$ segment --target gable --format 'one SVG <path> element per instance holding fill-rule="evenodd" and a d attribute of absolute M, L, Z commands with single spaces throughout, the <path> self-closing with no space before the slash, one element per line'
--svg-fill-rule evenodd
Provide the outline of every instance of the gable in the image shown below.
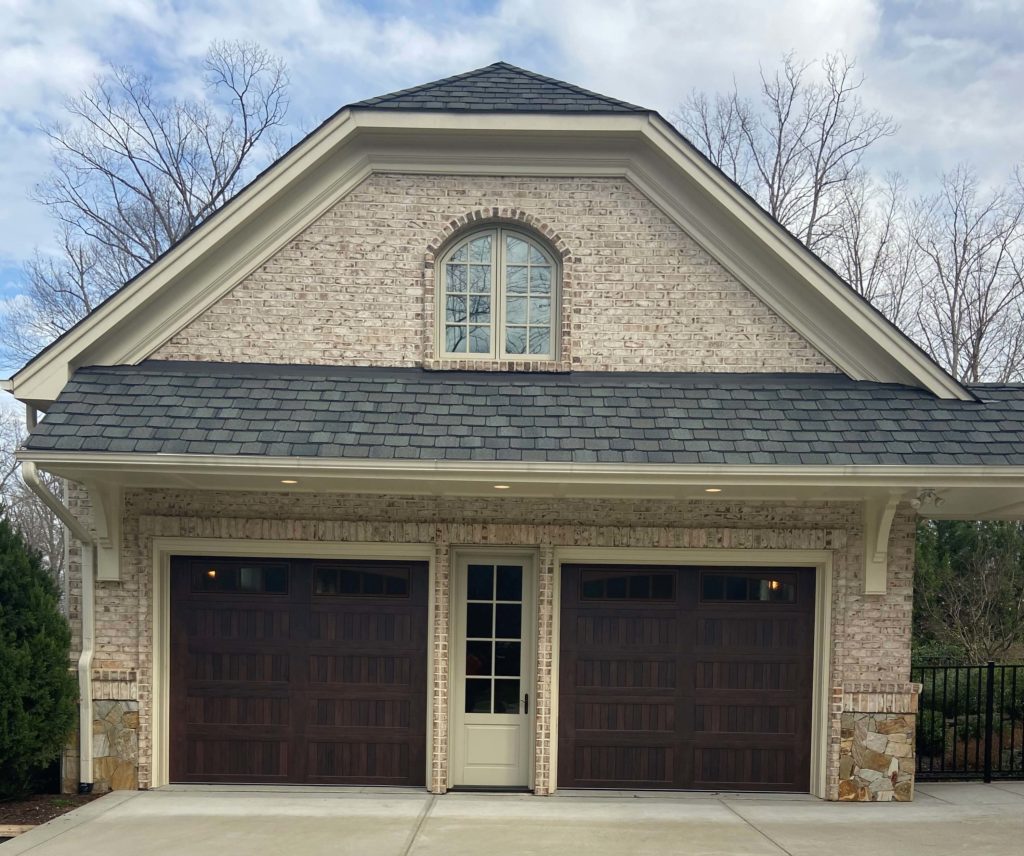
<path fill-rule="evenodd" d="M 430 270 L 424 263 L 424 254 L 445 223 L 482 209 L 519 210 L 557 235 L 566 250 L 562 296 L 571 322 L 560 346 L 567 365 L 582 371 L 761 372 L 835 372 L 835 366 L 766 304 L 748 290 L 636 188 L 623 178 L 488 177 L 379 173 L 368 178 L 221 299 L 149 355 L 153 359 L 293 364 L 418 366 L 429 358 Z"/>
<path fill-rule="evenodd" d="M 6 386 L 19 398 L 45 410 L 78 366 L 135 364 L 166 342 L 168 332 L 184 329 L 315 222 L 371 174 L 386 173 L 437 175 L 626 178 L 759 300 L 838 369 L 853 379 L 902 383 L 924 388 L 941 397 L 970 400 L 973 396 L 794 239 L 655 114 L 510 115 L 347 108 L 331 118 L 186 239 L 19 371 Z"/>

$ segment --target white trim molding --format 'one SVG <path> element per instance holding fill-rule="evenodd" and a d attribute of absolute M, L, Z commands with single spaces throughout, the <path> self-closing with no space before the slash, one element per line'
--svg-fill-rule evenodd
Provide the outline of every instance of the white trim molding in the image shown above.
<path fill-rule="evenodd" d="M 17 459 L 73 481 L 114 483 L 126 488 L 167 488 L 272 492 L 327 492 L 443 496 L 493 496 L 495 483 L 510 485 L 504 495 L 526 497 L 643 498 L 677 500 L 712 500 L 706 488 L 715 487 L 715 502 L 792 501 L 862 502 L 880 495 L 913 497 L 926 489 L 938 500 L 915 508 L 922 517 L 957 519 L 1018 519 L 1024 504 L 1024 466 L 821 465 L 705 465 L 409 460 L 169 454 L 53 452 L 22 450 Z"/>
<path fill-rule="evenodd" d="M 888 544 L 892 525 L 901 497 L 897 495 L 869 497 L 863 501 L 864 525 L 864 594 L 885 594 L 887 589 L 888 561 Z"/>

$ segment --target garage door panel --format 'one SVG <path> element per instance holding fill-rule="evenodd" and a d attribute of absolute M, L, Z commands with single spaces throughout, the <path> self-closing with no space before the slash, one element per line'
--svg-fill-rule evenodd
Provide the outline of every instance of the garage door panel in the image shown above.
<path fill-rule="evenodd" d="M 566 787 L 661 788 L 720 788 L 766 790 L 806 790 L 809 785 L 810 696 L 813 668 L 813 571 L 809 569 L 705 569 L 680 567 L 566 566 L 562 570 L 559 754 L 559 785 Z M 633 583 L 633 577 L 659 578 L 656 600 L 653 582 Z"/>
<path fill-rule="evenodd" d="M 782 748 L 698 748 L 694 751 L 694 786 L 701 788 L 734 790 L 788 788 L 795 780 L 795 766 L 789 752 Z"/>
<path fill-rule="evenodd" d="M 741 659 L 732 659 L 724 661 L 712 661 L 696 662 L 694 672 L 696 690 L 736 691 L 745 690 L 793 692 L 800 690 L 803 671 L 799 663 L 764 660 L 752 662 Z"/>
<path fill-rule="evenodd" d="M 754 653 L 770 649 L 774 651 L 803 651 L 807 643 L 799 614 L 788 614 L 772 618 L 741 618 L 711 615 L 698 617 L 696 624 L 696 645 L 703 649 L 724 649 L 736 652 L 742 651 Z"/>
<path fill-rule="evenodd" d="M 579 657 L 576 662 L 575 679 L 575 686 L 581 690 L 596 688 L 603 690 L 629 690 L 640 688 L 655 690 L 674 690 L 678 684 L 678 670 L 674 660 L 607 657 L 601 659 Z"/>
<path fill-rule="evenodd" d="M 569 770 L 576 787 L 604 787 L 644 789 L 654 787 L 671 788 L 677 779 L 678 755 L 674 747 L 640 743 L 636 745 L 618 745 L 614 746 L 581 744 L 574 747 Z M 561 769 L 565 770 L 566 765 L 560 764 Z"/>
<path fill-rule="evenodd" d="M 227 725 L 241 727 L 266 726 L 289 726 L 291 722 L 291 704 L 287 694 L 275 698 L 256 691 L 246 694 L 223 695 L 223 690 L 218 689 L 215 695 L 212 689 L 206 696 L 195 690 L 186 699 L 185 712 L 186 722 L 196 728 Z"/>
<path fill-rule="evenodd" d="M 772 735 L 792 736 L 797 734 L 800 718 L 796 704 L 763 704 L 755 697 L 747 700 L 754 703 L 702 704 L 698 698 L 695 708 L 694 727 L 695 735 L 705 732 L 712 734 L 756 734 L 766 738 Z"/>
<path fill-rule="evenodd" d="M 287 655 L 267 653 L 253 650 L 248 646 L 239 650 L 222 650 L 199 645 L 188 647 L 188 676 L 193 682 L 240 683 L 285 683 L 290 680 L 292 672 L 291 661 Z"/>
<path fill-rule="evenodd" d="M 289 609 L 287 603 L 272 607 L 246 607 L 228 602 L 222 602 L 217 604 L 203 603 L 188 611 L 185 616 L 187 635 L 194 642 L 204 640 L 247 642 L 262 642 L 274 640 L 287 640 L 290 636 Z"/>
<path fill-rule="evenodd" d="M 287 742 L 281 741 L 254 739 L 212 739 L 197 738 L 189 741 L 185 755 L 185 772 L 189 777 L 213 779 L 235 782 L 270 781 L 287 781 L 289 777 L 289 761 L 290 747 Z"/>
<path fill-rule="evenodd" d="M 406 687 L 410 685 L 414 671 L 408 657 L 383 656 L 371 654 L 348 654 L 346 655 L 315 655 L 309 658 L 309 681 L 313 684 L 378 685 L 394 685 Z"/>
<path fill-rule="evenodd" d="M 354 740 L 344 741 L 312 739 L 307 742 L 307 778 L 311 783 L 330 784 L 363 784 L 394 785 L 406 783 L 413 774 L 412 767 L 414 763 L 413 753 L 406 741 L 372 741 Z"/>
<path fill-rule="evenodd" d="M 661 703 L 651 703 L 648 698 L 625 697 L 612 702 L 595 702 L 577 701 L 573 711 L 575 731 L 608 732 L 619 735 L 632 731 L 648 734 L 659 732 L 674 733 L 676 726 L 676 706 L 672 700 Z"/>
<path fill-rule="evenodd" d="M 611 616 L 607 615 L 581 615 L 576 618 L 575 637 L 577 647 L 584 650 L 594 645 L 603 645 L 612 648 L 660 648 L 673 649 L 677 646 L 679 629 L 673 612 L 663 616 L 650 616 L 642 613 Z"/>
<path fill-rule="evenodd" d="M 391 729 L 404 730 L 410 728 L 413 723 L 412 704 L 406 694 L 393 698 L 387 698 L 378 693 L 374 697 L 362 698 L 352 698 L 349 694 L 327 697 L 321 693 L 316 693 L 307 708 L 307 734 L 316 728 L 372 729 Z"/>
<path fill-rule="evenodd" d="M 368 784 L 423 784 L 425 779 L 426 621 L 428 576 L 425 563 L 369 562 L 358 563 L 181 557 L 172 561 L 171 602 L 171 775 L 172 781 Z"/>
<path fill-rule="evenodd" d="M 422 623 L 415 620 L 415 616 L 407 613 L 396 614 L 377 612 L 371 604 L 358 609 L 316 606 L 311 610 L 310 639 L 315 642 L 334 643 L 342 642 L 370 647 L 382 645 L 412 647 L 419 641 L 413 632 L 422 628 Z"/>

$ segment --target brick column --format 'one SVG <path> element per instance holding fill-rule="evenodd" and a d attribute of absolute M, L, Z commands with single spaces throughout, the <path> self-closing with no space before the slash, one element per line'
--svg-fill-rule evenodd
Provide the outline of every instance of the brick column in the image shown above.
<path fill-rule="evenodd" d="M 551 767 L 552 749 L 553 683 L 554 615 L 554 551 L 552 545 L 541 546 L 538 562 L 537 577 L 538 623 L 537 631 L 536 694 L 535 771 L 534 792 L 538 795 L 552 794 L 553 774 Z"/>
<path fill-rule="evenodd" d="M 442 794 L 447 791 L 449 730 L 448 707 L 450 611 L 449 578 L 451 574 L 450 561 L 451 551 L 446 527 L 438 526 L 435 539 L 436 547 L 434 566 L 433 672 L 431 678 L 432 708 L 432 720 L 430 724 L 432 739 L 432 753 L 428 786 L 431 793 Z"/>

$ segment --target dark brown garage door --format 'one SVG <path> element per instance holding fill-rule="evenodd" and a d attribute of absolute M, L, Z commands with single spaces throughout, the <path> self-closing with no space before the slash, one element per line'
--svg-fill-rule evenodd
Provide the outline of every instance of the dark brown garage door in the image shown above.
<path fill-rule="evenodd" d="M 173 782 L 226 782 L 411 785 L 425 782 L 426 635 L 428 574 L 426 563 L 231 559 L 180 557 L 171 562 L 170 777 Z"/>
<path fill-rule="evenodd" d="M 767 569 L 573 565 L 562 568 L 558 783 L 560 787 L 648 789 L 808 790 L 813 666 L 814 574 L 812 569 Z"/>

